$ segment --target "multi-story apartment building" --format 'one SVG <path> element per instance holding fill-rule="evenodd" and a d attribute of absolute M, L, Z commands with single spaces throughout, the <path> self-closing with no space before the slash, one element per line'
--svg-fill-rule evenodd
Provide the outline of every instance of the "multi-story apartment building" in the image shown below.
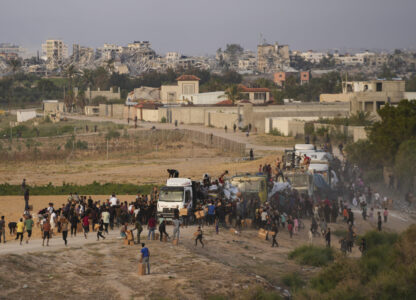
<path fill-rule="evenodd" d="M 42 44 L 42 49 L 43 55 L 46 59 L 48 62 L 48 68 L 53 69 L 51 68 L 56 68 L 58 65 L 62 63 L 64 59 L 68 57 L 68 49 L 67 45 L 64 44 L 62 40 L 57 40 L 49 39 L 51 40 L 47 40 L 45 44 Z"/>
<path fill-rule="evenodd" d="M 23 49 L 19 46 L 9 43 L 0 43 L 0 57 L 2 57 L 7 60 L 9 60 L 18 59 L 21 54 L 23 54 Z"/>
<path fill-rule="evenodd" d="M 257 71 L 264 73 L 271 73 L 278 72 L 283 70 L 285 66 L 290 66 L 290 60 L 289 45 L 279 45 L 277 42 L 273 45 L 264 43 L 263 45 L 258 45 L 257 50 Z"/>

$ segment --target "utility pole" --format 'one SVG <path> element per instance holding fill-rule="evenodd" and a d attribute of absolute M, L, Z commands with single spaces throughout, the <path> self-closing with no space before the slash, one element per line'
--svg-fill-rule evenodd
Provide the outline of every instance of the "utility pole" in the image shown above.
<path fill-rule="evenodd" d="M 109 141 L 107 138 L 106 143 L 106 158 L 108 161 L 109 155 Z"/>

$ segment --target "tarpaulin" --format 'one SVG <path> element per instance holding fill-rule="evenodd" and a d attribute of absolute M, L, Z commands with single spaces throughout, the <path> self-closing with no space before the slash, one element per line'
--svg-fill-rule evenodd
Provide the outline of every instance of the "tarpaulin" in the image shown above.
<path fill-rule="evenodd" d="M 269 199 L 275 194 L 278 192 L 282 191 L 286 189 L 290 189 L 291 187 L 290 183 L 286 182 L 274 182 L 274 185 L 272 189 L 269 193 L 268 198 Z"/>

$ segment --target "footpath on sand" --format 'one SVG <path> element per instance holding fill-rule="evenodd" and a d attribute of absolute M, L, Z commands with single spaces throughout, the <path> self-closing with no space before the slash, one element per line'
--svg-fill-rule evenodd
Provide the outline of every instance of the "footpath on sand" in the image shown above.
<path fill-rule="evenodd" d="M 230 128 L 227 133 L 223 129 L 207 127 L 200 125 L 178 125 L 176 128 L 174 124 L 166 123 L 156 123 L 139 121 L 137 125 L 141 127 L 137 130 L 144 129 L 148 129 L 150 130 L 153 126 L 157 129 L 184 129 L 196 131 L 214 135 L 220 137 L 225 138 L 232 141 L 246 144 L 246 152 L 253 148 L 253 151 L 283 151 L 289 147 L 275 146 L 267 146 L 255 144 L 252 143 L 247 140 L 246 133 L 238 131 L 239 132 L 234 133 L 232 129 Z M 126 125 L 128 124 L 127 120 L 121 119 L 115 119 L 100 117 L 91 116 L 75 115 L 65 115 L 66 118 L 70 119 L 87 121 L 98 122 L 112 122 L 116 124 L 121 124 Z M 134 124 L 131 121 L 130 124 Z"/>

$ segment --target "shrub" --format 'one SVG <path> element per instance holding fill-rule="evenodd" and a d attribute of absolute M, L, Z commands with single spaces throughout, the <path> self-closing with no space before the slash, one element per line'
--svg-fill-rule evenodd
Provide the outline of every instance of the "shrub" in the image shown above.
<path fill-rule="evenodd" d="M 270 135 L 277 136 L 283 136 L 283 135 L 280 131 L 279 129 L 275 128 L 273 128 L 269 133 Z"/>
<path fill-rule="evenodd" d="M 84 141 L 78 140 L 75 145 L 76 149 L 83 150 L 87 150 L 88 148 L 88 142 Z"/>
<path fill-rule="evenodd" d="M 116 139 L 120 137 L 120 132 L 114 130 L 110 130 L 106 135 L 106 139 L 110 140 L 112 139 Z"/>
<path fill-rule="evenodd" d="M 290 288 L 292 291 L 296 291 L 303 287 L 305 284 L 304 280 L 300 277 L 299 273 L 295 272 L 289 274 L 287 274 L 282 277 L 282 280 L 283 284 Z"/>
<path fill-rule="evenodd" d="M 167 121 L 166 117 L 163 116 L 161 119 L 161 123 L 166 123 Z"/>
<path fill-rule="evenodd" d="M 304 129 L 305 135 L 313 135 L 315 131 L 314 128 L 314 124 L 311 122 L 306 122 L 304 125 Z"/>
<path fill-rule="evenodd" d="M 305 265 L 309 265 L 318 267 L 326 265 L 334 260 L 334 250 L 331 248 L 312 246 L 306 246 L 306 245 L 297 248 L 293 251 L 289 253 L 289 259 L 294 259 L 300 264 Z"/>

